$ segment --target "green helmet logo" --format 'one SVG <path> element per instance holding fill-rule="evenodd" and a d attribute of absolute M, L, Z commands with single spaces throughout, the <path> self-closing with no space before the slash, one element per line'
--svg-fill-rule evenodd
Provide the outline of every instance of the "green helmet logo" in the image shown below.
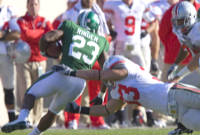
<path fill-rule="evenodd" d="M 97 14 L 90 10 L 86 10 L 84 11 L 78 16 L 78 20 L 77 24 L 84 28 L 85 28 L 91 32 L 96 33 L 97 33 L 99 28 L 100 22 L 98 17 Z"/>

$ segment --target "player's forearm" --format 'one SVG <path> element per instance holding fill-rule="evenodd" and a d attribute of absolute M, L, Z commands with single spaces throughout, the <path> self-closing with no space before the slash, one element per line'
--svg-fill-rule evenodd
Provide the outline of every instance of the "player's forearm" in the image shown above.
<path fill-rule="evenodd" d="M 76 72 L 76 77 L 79 77 L 86 80 L 100 80 L 101 74 L 100 76 L 101 72 L 100 70 L 79 70 L 77 71 Z"/>
<path fill-rule="evenodd" d="M 160 46 L 160 39 L 158 33 L 152 33 L 151 36 L 152 40 L 151 47 L 151 53 L 152 59 L 157 60 L 158 60 L 159 56 Z"/>
<path fill-rule="evenodd" d="M 191 72 L 198 69 L 200 66 L 200 54 L 199 54 L 195 55 L 195 56 L 192 60 L 188 65 L 188 68 Z"/>
<path fill-rule="evenodd" d="M 123 107 L 125 107 L 126 103 L 125 103 L 121 100 L 114 99 L 110 99 L 107 103 L 106 105 L 94 105 L 91 107 L 78 106 L 75 102 L 75 104 L 71 104 L 71 106 L 67 106 L 69 107 L 65 110 L 72 113 L 79 113 L 88 115 L 99 116 L 106 116 L 111 114 L 114 113 L 119 110 Z"/>
<path fill-rule="evenodd" d="M 128 73 L 127 69 L 114 69 L 112 70 L 78 70 L 76 71 L 76 75 L 74 76 L 78 77 L 88 80 L 97 80 L 106 81 L 110 80 L 111 81 L 115 81 L 120 80 L 124 78 L 128 75 Z"/>
<path fill-rule="evenodd" d="M 179 54 L 178 55 L 175 61 L 175 65 L 176 63 L 177 65 L 181 63 L 188 55 L 188 51 L 183 49 L 184 48 L 180 48 Z"/>
<path fill-rule="evenodd" d="M 16 40 L 20 39 L 20 32 L 17 31 L 14 31 L 10 32 L 6 33 L 6 34 L 4 38 L 5 41 L 9 41 Z"/>
<path fill-rule="evenodd" d="M 95 105 L 91 107 L 90 110 L 90 115 L 95 116 L 107 116 L 115 112 L 110 112 L 105 104 L 104 106 L 101 105 Z"/>
<path fill-rule="evenodd" d="M 197 70 L 199 68 L 200 62 L 199 64 L 200 60 L 199 57 L 200 59 L 200 54 L 197 54 L 188 65 L 182 68 L 177 74 L 178 77 L 179 75 L 180 79 L 182 79 L 186 76 L 188 75 L 195 70 Z"/>
<path fill-rule="evenodd" d="M 79 108 L 81 109 L 80 114 L 90 115 L 95 116 L 106 116 L 110 114 L 110 113 L 107 108 L 105 104 L 104 106 L 102 105 L 94 105 L 91 107 L 83 107 L 85 106 Z"/>
<path fill-rule="evenodd" d="M 54 42 L 60 39 L 64 33 L 63 31 L 59 30 L 54 30 L 47 32 L 44 36 L 44 40 L 47 42 Z"/>

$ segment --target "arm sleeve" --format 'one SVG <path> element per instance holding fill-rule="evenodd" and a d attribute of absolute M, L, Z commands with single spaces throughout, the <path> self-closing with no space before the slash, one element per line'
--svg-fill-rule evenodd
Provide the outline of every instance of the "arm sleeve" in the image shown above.
<path fill-rule="evenodd" d="M 24 33 L 23 36 L 27 41 L 39 40 L 41 36 L 44 32 L 46 30 L 42 29 L 30 29 L 28 25 L 26 25 L 25 21 L 21 19 L 19 19 L 18 22 L 19 25 L 22 33 Z"/>
<path fill-rule="evenodd" d="M 25 20 L 21 19 L 19 19 L 18 22 L 19 25 L 22 33 L 24 33 L 23 36 L 27 41 L 37 41 L 42 37 L 40 36 L 47 32 L 51 30 L 53 30 L 53 28 L 50 22 L 49 21 L 45 22 L 44 27 L 43 27 L 36 29 L 32 29 L 27 25 Z"/>

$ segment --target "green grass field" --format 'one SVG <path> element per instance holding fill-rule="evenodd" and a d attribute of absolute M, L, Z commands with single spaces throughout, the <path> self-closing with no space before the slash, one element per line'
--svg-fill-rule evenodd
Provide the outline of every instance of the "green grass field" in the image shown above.
<path fill-rule="evenodd" d="M 85 129 L 74 130 L 60 129 L 50 129 L 43 133 L 43 135 L 167 135 L 170 130 L 171 132 L 172 128 L 162 128 L 164 129 L 156 128 L 133 128 L 131 129 L 117 129 L 103 130 Z M 26 135 L 32 131 L 30 130 L 23 130 L 19 131 L 16 131 L 12 133 L 5 134 L 5 133 L 0 132 L 0 135 Z M 200 135 L 200 132 L 195 132 L 191 135 Z"/>

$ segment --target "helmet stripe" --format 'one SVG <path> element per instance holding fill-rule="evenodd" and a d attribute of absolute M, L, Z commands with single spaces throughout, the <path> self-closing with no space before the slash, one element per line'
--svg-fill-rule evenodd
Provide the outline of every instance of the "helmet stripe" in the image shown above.
<path fill-rule="evenodd" d="M 176 6 L 175 13 L 176 17 L 178 14 L 178 8 L 179 2 Z"/>
<path fill-rule="evenodd" d="M 111 69 L 116 65 L 120 63 L 125 63 L 125 61 L 123 60 L 119 60 L 121 61 L 118 61 L 114 63 L 110 66 L 110 70 Z"/>

